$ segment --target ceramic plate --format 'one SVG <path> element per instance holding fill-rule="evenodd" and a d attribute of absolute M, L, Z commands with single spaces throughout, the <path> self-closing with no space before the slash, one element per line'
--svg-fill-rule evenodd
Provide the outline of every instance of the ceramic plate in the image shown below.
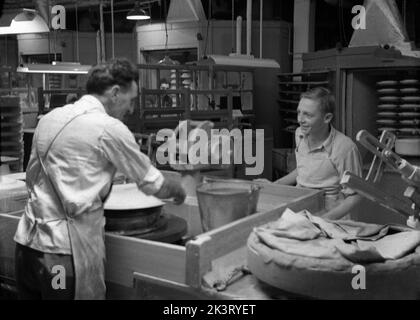
<path fill-rule="evenodd" d="M 381 104 L 377 106 L 379 107 L 377 108 L 385 110 L 390 110 L 398 108 L 398 105 L 394 104 Z"/>
<path fill-rule="evenodd" d="M 181 78 L 185 79 L 186 78 L 191 78 L 191 75 L 187 73 L 183 73 L 181 76 Z"/>
<path fill-rule="evenodd" d="M 390 102 L 394 102 L 399 101 L 399 97 L 391 96 L 382 96 L 384 97 L 380 97 L 379 100 L 381 101 Z"/>
<path fill-rule="evenodd" d="M 414 135 L 420 134 L 420 129 L 408 128 L 402 128 L 398 129 L 400 132 L 409 134 Z"/>
<path fill-rule="evenodd" d="M 411 102 L 415 101 L 415 102 L 419 101 L 420 103 L 420 96 L 415 96 L 409 97 L 411 96 L 407 96 L 400 98 L 404 101 Z"/>
<path fill-rule="evenodd" d="M 394 117 L 398 115 L 398 113 L 396 112 L 378 112 L 377 116 L 378 115 L 380 117 Z"/>
<path fill-rule="evenodd" d="M 401 103 L 400 108 L 405 109 L 416 109 L 420 108 L 420 104 L 402 104 Z"/>
<path fill-rule="evenodd" d="M 402 80 L 401 79 L 400 84 L 406 85 L 419 84 L 420 82 L 418 79 L 404 79 L 406 80 Z"/>
<path fill-rule="evenodd" d="M 380 132 L 381 130 L 381 132 L 386 130 L 391 131 L 396 131 L 397 129 L 396 128 L 388 127 L 382 127 L 378 129 Z"/>
<path fill-rule="evenodd" d="M 418 93 L 420 90 L 420 89 L 416 88 L 402 88 L 399 90 L 403 93 Z"/>
<path fill-rule="evenodd" d="M 404 117 L 420 117 L 420 112 L 403 112 L 399 113 L 399 116 Z"/>
<path fill-rule="evenodd" d="M 380 86 L 386 86 L 397 85 L 398 83 L 397 81 L 389 80 L 385 81 L 381 81 L 377 82 L 377 85 Z"/>
<path fill-rule="evenodd" d="M 398 89 L 390 88 L 386 88 L 382 89 L 379 89 L 376 91 L 380 94 L 393 94 L 398 93 Z"/>
<path fill-rule="evenodd" d="M 400 120 L 399 123 L 403 125 L 418 125 L 420 124 L 420 120 L 415 119 L 413 120 Z"/>
<path fill-rule="evenodd" d="M 129 210 L 142 209 L 156 207 L 164 205 L 164 202 L 153 196 L 149 196 L 140 191 L 135 183 L 130 183 L 128 184 L 121 184 L 113 185 L 110 195 L 107 200 L 104 204 L 104 209 L 109 210 Z"/>
<path fill-rule="evenodd" d="M 376 122 L 379 124 L 393 124 L 397 123 L 397 121 L 393 119 L 378 119 Z"/>

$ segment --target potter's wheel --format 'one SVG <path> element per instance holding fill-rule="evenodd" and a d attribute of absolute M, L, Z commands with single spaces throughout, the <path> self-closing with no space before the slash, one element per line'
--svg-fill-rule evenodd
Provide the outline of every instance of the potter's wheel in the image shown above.
<path fill-rule="evenodd" d="M 183 219 L 170 214 L 163 212 L 158 218 L 156 222 L 152 225 L 142 228 L 129 230 L 117 231 L 108 231 L 107 233 L 124 236 L 127 236 L 136 238 L 169 243 L 174 243 L 180 241 L 187 232 L 188 227 L 187 222 Z"/>

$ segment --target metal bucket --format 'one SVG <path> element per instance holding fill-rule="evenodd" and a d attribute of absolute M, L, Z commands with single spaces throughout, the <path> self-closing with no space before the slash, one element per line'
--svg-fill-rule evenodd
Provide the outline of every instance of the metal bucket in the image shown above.
<path fill-rule="evenodd" d="M 262 187 L 257 184 L 243 180 L 228 180 L 210 179 L 206 178 L 203 183 L 198 186 L 196 191 L 199 207 L 202 227 L 204 232 L 220 227 L 234 221 L 245 217 L 256 212 L 260 188 Z"/>

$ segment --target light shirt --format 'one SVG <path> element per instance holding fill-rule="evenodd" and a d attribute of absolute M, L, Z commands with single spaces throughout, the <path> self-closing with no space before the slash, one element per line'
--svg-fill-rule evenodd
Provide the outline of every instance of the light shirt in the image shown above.
<path fill-rule="evenodd" d="M 307 137 L 303 135 L 300 128 L 297 129 L 295 134 L 296 142 L 297 182 L 297 186 L 324 190 L 327 195 L 335 195 L 341 192 L 345 195 L 354 194 L 354 191 L 348 188 L 342 189 L 340 182 L 345 171 L 349 171 L 358 176 L 362 176 L 361 156 L 354 142 L 349 138 L 331 126 L 330 134 L 326 140 L 318 147 L 312 149 L 309 145 Z"/>
<path fill-rule="evenodd" d="M 42 252 L 60 254 L 72 254 L 68 228 L 68 223 L 80 217 L 80 234 L 89 232 L 89 225 L 97 225 L 99 231 L 105 223 L 103 215 L 103 203 L 110 190 L 113 178 L 117 170 L 137 183 L 140 189 L 149 195 L 158 192 L 164 180 L 162 173 L 152 166 L 148 157 L 141 153 L 132 133 L 122 122 L 108 115 L 100 101 L 92 95 L 86 95 L 73 104 L 55 109 L 41 119 L 35 131 L 31 155 L 26 174 L 29 199 L 14 238 L 16 242 Z M 48 178 L 43 171 L 36 153 L 37 148 L 40 155 L 67 211 L 71 213 L 72 217 L 66 217 L 57 195 L 52 189 Z M 73 121 L 56 137 L 57 133 L 66 123 L 79 114 L 82 114 Z M 56 139 L 51 148 L 47 151 L 54 138 Z M 88 228 L 83 228 L 84 223 Z"/>

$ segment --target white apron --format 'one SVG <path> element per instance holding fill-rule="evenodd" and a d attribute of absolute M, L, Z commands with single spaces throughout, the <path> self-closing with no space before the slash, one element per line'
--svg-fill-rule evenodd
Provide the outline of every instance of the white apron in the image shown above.
<path fill-rule="evenodd" d="M 105 255 L 104 230 L 105 220 L 103 210 L 103 206 L 91 209 L 91 211 L 75 215 L 73 212 L 69 211 L 63 203 L 62 196 L 57 189 L 53 181 L 50 177 L 45 161 L 50 150 L 57 138 L 67 125 L 80 116 L 86 114 L 84 113 L 74 117 L 63 126 L 53 139 L 43 157 L 41 157 L 36 146 L 37 156 L 41 164 L 42 170 L 46 177 L 46 182 L 49 186 L 49 190 L 54 191 L 60 200 L 60 204 L 67 220 L 67 224 L 74 267 L 75 275 L 75 300 L 83 299 L 85 300 L 100 299 L 105 299 L 106 288 L 105 285 Z"/>

